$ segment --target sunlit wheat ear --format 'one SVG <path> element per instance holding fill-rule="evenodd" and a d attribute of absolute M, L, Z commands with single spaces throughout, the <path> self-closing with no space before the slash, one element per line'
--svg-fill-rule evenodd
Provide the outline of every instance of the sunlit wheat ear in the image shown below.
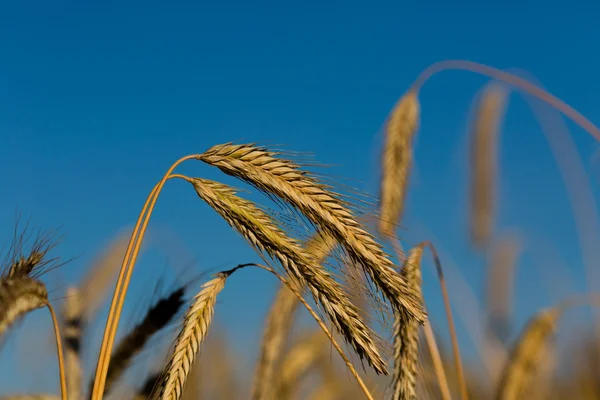
<path fill-rule="evenodd" d="M 283 284 L 278 291 L 268 313 L 265 325 L 259 358 L 256 369 L 252 391 L 252 399 L 258 400 L 272 397 L 273 385 L 275 368 L 278 366 L 283 348 L 291 330 L 296 309 L 300 303 L 294 293 Z M 305 246 L 306 251 L 314 256 L 316 262 L 321 263 L 337 243 L 331 236 L 316 234 Z"/>
<path fill-rule="evenodd" d="M 212 181 L 196 178 L 187 178 L 194 186 L 198 195 L 218 213 L 256 249 L 267 254 L 281 264 L 300 288 L 305 284 L 315 300 L 322 308 L 336 329 L 353 348 L 358 356 L 367 360 L 377 373 L 383 374 L 387 373 L 385 364 L 374 342 L 375 333 L 370 330 L 360 318 L 355 306 L 351 303 L 339 283 L 317 262 L 316 258 L 304 250 L 297 241 L 287 236 L 270 216 L 253 203 L 235 195 L 235 191 L 232 187 Z"/>
<path fill-rule="evenodd" d="M 249 144 L 236 145 L 226 144 L 213 147 L 197 158 L 216 167 L 227 174 L 234 176 L 252 185 L 271 196 L 278 197 L 301 212 L 314 224 L 326 233 L 334 237 L 343 247 L 354 262 L 365 270 L 375 284 L 394 306 L 405 309 L 422 322 L 425 318 L 425 313 L 416 294 L 410 289 L 402 277 L 396 272 L 392 261 L 372 235 L 366 231 L 340 196 L 330 191 L 328 187 L 317 180 L 314 176 L 288 160 L 275 157 L 277 153 Z"/>
<path fill-rule="evenodd" d="M 48 295 L 47 291 L 43 283 L 28 277 L 21 277 L 10 279 L 0 279 L 0 337 L 4 335 L 12 324 L 27 313 L 36 309 L 44 307 L 47 303 Z"/>
<path fill-rule="evenodd" d="M 176 315 L 183 304 L 184 288 L 181 287 L 171 292 L 168 296 L 161 299 L 149 309 L 142 321 L 137 325 L 120 341 L 111 357 L 112 361 L 109 367 L 104 391 L 106 396 L 108 394 L 124 373 L 135 356 L 142 351 L 147 342 L 158 332 L 166 326 Z"/>
<path fill-rule="evenodd" d="M 328 339 L 321 330 L 316 330 L 314 333 L 293 345 L 286 355 L 281 365 L 279 372 L 275 378 L 276 386 L 276 395 L 273 399 L 282 400 L 295 398 L 294 393 L 300 384 L 302 379 L 316 364 L 322 356 L 329 355 L 327 345 Z"/>
<path fill-rule="evenodd" d="M 510 400 L 525 399 L 531 383 L 531 378 L 535 376 L 535 373 L 539 366 L 539 362 L 543 355 L 551 339 L 555 333 L 558 321 L 564 311 L 563 307 L 557 308 L 546 309 L 539 312 L 528 322 L 521 335 L 518 339 L 504 368 L 501 380 L 497 390 L 496 399 L 501 400 Z"/>
<path fill-rule="evenodd" d="M 409 91 L 397 103 L 388 118 L 385 128 L 385 143 L 382 156 L 382 171 L 380 193 L 380 212 L 379 229 L 382 234 L 390 237 L 394 236 L 395 228 L 399 224 L 403 210 L 412 162 L 413 152 L 413 139 L 418 128 L 420 108 L 417 92 Z"/>
<path fill-rule="evenodd" d="M 67 381 L 67 391 L 69 399 L 81 399 L 82 369 L 80 355 L 81 342 L 82 338 L 82 301 L 80 293 L 77 288 L 71 287 L 66 290 L 66 297 L 62 313 L 64 332 L 65 366 L 65 373 Z"/>
<path fill-rule="evenodd" d="M 182 328 L 176 340 L 172 355 L 165 371 L 160 396 L 161 400 L 176 400 L 181 397 L 187 378 L 195 358 L 198 354 L 200 345 L 205 339 L 212 321 L 217 295 L 221 292 L 230 273 L 218 273 L 216 277 L 202 286 L 202 290 L 196 295 L 185 315 Z"/>
<path fill-rule="evenodd" d="M 510 235 L 502 236 L 492 244 L 490 257 L 490 264 L 488 268 L 488 318 L 489 330 L 501 341 L 505 344 L 510 332 L 510 320 L 512 308 L 513 285 L 517 259 L 521 250 L 521 244 L 517 237 Z"/>
<path fill-rule="evenodd" d="M 418 361 L 419 323 L 410 315 L 403 310 L 396 310 L 394 322 L 394 368 L 392 384 L 393 393 L 392 400 L 409 400 L 416 399 L 417 367 Z M 410 250 L 408 257 L 403 266 L 401 272 L 408 283 L 417 293 L 421 294 L 421 261 L 423 253 L 423 245 L 420 245 Z"/>
<path fill-rule="evenodd" d="M 470 136 L 471 140 L 470 149 L 471 174 L 470 197 L 470 234 L 472 244 L 477 247 L 482 247 L 488 244 L 493 230 L 496 210 L 496 188 L 498 180 L 497 174 L 498 168 L 498 133 L 504 113 L 508 92 L 504 86 L 493 82 L 487 86 L 480 96 L 476 111 Z"/>

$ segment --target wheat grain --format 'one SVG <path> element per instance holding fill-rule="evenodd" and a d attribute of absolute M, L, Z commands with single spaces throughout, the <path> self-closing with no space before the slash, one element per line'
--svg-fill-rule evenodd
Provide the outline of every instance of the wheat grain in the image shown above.
<path fill-rule="evenodd" d="M 278 197 L 302 212 L 310 221 L 335 238 L 345 249 L 356 264 L 362 266 L 376 285 L 396 308 L 404 308 L 421 322 L 425 319 L 425 313 L 416 295 L 394 269 L 394 265 L 379 243 L 360 225 L 351 211 L 343 200 L 310 174 L 288 160 L 277 158 L 273 152 L 251 145 L 239 145 L 226 144 L 213 147 L 197 158 L 202 161 L 217 167 L 226 174 L 234 176 L 256 187 L 269 195 Z"/>
<path fill-rule="evenodd" d="M 275 369 L 278 365 L 283 347 L 291 329 L 295 312 L 300 303 L 295 295 L 285 285 L 281 285 L 270 308 L 265 325 L 259 358 L 253 384 L 252 393 L 252 399 L 267 399 L 272 397 L 274 374 Z M 316 262 L 321 263 L 333 248 L 336 242 L 331 236 L 317 234 L 306 244 L 306 251 L 314 256 Z"/>
<path fill-rule="evenodd" d="M 382 172 L 380 194 L 380 212 L 379 229 L 381 233 L 389 237 L 394 236 L 395 228 L 399 222 L 403 211 L 411 166 L 413 151 L 412 146 L 413 138 L 418 128 L 419 116 L 419 103 L 417 93 L 413 91 L 409 91 L 399 100 L 390 114 L 385 129 L 385 144 L 382 156 Z"/>
<path fill-rule="evenodd" d="M 286 235 L 277 225 L 275 221 L 253 203 L 236 196 L 233 188 L 216 182 L 197 178 L 188 178 L 195 188 L 198 195 L 216 211 L 254 247 L 259 251 L 264 252 L 281 263 L 285 270 L 294 280 L 295 284 L 301 286 L 306 282 L 308 288 L 317 303 L 320 304 L 338 331 L 353 348 L 359 357 L 367 360 L 377 373 L 386 373 L 386 367 L 373 340 L 375 335 L 361 320 L 355 307 L 349 300 L 338 282 L 308 253 L 294 240 Z"/>
<path fill-rule="evenodd" d="M 411 400 L 416 398 L 419 324 L 415 319 L 403 310 L 396 310 L 394 324 L 394 369 L 392 385 L 393 393 L 392 400 Z M 415 292 L 421 293 L 421 260 L 423 253 L 423 246 L 422 244 L 410 250 L 408 257 L 404 264 L 401 272 L 405 279 Z"/>
<path fill-rule="evenodd" d="M 498 161 L 498 132 L 506 103 L 507 93 L 503 86 L 493 82 L 484 89 L 478 104 L 471 134 L 470 158 L 471 164 L 471 203 L 470 207 L 471 213 L 470 233 L 472 243 L 477 247 L 482 247 L 489 242 L 493 229 L 495 214 L 496 193 Z"/>

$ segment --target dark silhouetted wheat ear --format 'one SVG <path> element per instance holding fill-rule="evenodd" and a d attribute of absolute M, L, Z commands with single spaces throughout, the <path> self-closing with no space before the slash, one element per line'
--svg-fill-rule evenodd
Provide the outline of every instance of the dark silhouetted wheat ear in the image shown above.
<path fill-rule="evenodd" d="M 386 365 L 379 353 L 374 340 L 375 334 L 361 319 L 356 308 L 350 301 L 339 283 L 317 262 L 316 258 L 304 250 L 297 241 L 287 236 L 270 216 L 253 203 L 235 195 L 235 191 L 232 187 L 208 180 L 196 178 L 187 178 L 194 186 L 198 195 L 216 211 L 256 249 L 267 254 L 281 264 L 299 288 L 305 284 L 315 300 L 322 308 L 336 329 L 353 348 L 357 355 L 368 362 L 378 374 L 387 374 Z"/>
<path fill-rule="evenodd" d="M 268 313 L 265 325 L 259 358 L 256 369 L 252 391 L 252 400 L 269 399 L 273 397 L 273 384 L 275 370 L 278 366 L 283 349 L 292 327 L 295 311 L 300 303 L 294 293 L 283 284 L 278 291 Z M 331 236 L 316 234 L 305 246 L 306 251 L 314 256 L 317 262 L 321 263 L 335 246 L 336 242 Z"/>
<path fill-rule="evenodd" d="M 389 237 L 394 236 L 395 228 L 399 223 L 403 210 L 412 162 L 413 148 L 413 137 L 418 129 L 419 117 L 419 103 L 417 93 L 409 91 L 397 103 L 388 118 L 385 128 L 385 143 L 382 156 L 382 171 L 380 193 L 380 212 L 379 229 L 381 233 Z"/>
<path fill-rule="evenodd" d="M 410 315 L 403 310 L 395 310 L 394 329 L 394 368 L 392 384 L 393 393 L 392 400 L 411 400 L 416 399 L 416 392 L 419 336 L 419 323 Z M 409 254 L 402 268 L 401 273 L 409 284 L 417 293 L 421 293 L 421 261 L 423 253 L 423 245 L 420 245 L 410 250 Z"/>
<path fill-rule="evenodd" d="M 372 235 L 365 230 L 342 199 L 318 181 L 315 177 L 288 160 L 275 157 L 276 154 L 265 149 L 249 144 L 236 145 L 225 144 L 212 147 L 197 158 L 202 161 L 217 167 L 227 174 L 234 176 L 252 185 L 271 196 L 278 197 L 303 213 L 310 221 L 335 238 L 344 248 L 353 261 L 364 269 L 375 284 L 394 306 L 404 308 L 421 322 L 425 320 L 425 312 L 416 295 L 397 272 L 392 261 Z"/>
<path fill-rule="evenodd" d="M 173 319 L 180 309 L 184 302 L 183 298 L 185 290 L 182 286 L 173 291 L 167 296 L 161 299 L 149 309 L 142 321 L 137 325 L 120 341 L 112 355 L 112 361 L 109 367 L 104 391 L 106 396 L 118 381 L 126 370 L 136 354 L 142 351 L 147 342 L 158 332 L 162 329 Z"/>
<path fill-rule="evenodd" d="M 471 178 L 470 193 L 471 199 L 470 210 L 471 214 L 470 229 L 471 240 L 474 246 L 483 247 L 489 243 L 494 225 L 496 202 L 496 188 L 498 180 L 497 174 L 498 166 L 498 133 L 505 107 L 508 92 L 501 84 L 493 83 L 487 86 L 481 95 L 477 107 L 471 135 L 470 155 L 471 167 Z"/>

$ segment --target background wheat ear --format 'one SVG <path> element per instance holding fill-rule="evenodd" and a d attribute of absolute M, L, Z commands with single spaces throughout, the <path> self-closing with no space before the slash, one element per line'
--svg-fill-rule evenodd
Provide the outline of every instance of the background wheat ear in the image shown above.
<path fill-rule="evenodd" d="M 413 156 L 413 139 L 418 129 L 420 108 L 417 92 L 411 90 L 402 96 L 391 112 L 385 127 L 385 143 L 382 156 L 382 171 L 380 193 L 380 212 L 379 229 L 382 234 L 393 238 L 396 227 L 399 223 L 403 211 Z"/>
<path fill-rule="evenodd" d="M 508 97 L 508 91 L 504 84 L 493 82 L 484 87 L 477 101 L 475 114 L 470 135 L 470 161 L 471 165 L 470 206 L 470 233 L 471 243 L 478 248 L 486 246 L 489 242 L 493 231 L 496 205 L 496 189 L 498 182 L 498 136 Z"/>

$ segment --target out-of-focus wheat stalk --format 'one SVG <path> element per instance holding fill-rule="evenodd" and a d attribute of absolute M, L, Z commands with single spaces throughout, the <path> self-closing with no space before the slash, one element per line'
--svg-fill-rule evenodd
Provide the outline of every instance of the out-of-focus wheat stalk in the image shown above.
<path fill-rule="evenodd" d="M 380 192 L 380 210 L 379 229 L 381 233 L 389 237 L 394 236 L 395 229 L 400 220 L 403 211 L 409 179 L 410 170 L 412 165 L 413 147 L 412 142 L 418 128 L 420 107 L 417 93 L 412 90 L 403 95 L 393 109 L 388 118 L 385 129 L 385 143 L 382 156 L 382 172 Z"/>
<path fill-rule="evenodd" d="M 471 135 L 470 157 L 471 165 L 471 183 L 470 187 L 471 195 L 470 209 L 471 215 L 470 227 L 471 241 L 477 247 L 483 247 L 489 242 L 493 229 L 496 210 L 496 188 L 498 180 L 498 163 L 499 131 L 505 108 L 508 92 L 503 85 L 492 83 L 485 87 L 481 94 L 478 102 Z"/>

